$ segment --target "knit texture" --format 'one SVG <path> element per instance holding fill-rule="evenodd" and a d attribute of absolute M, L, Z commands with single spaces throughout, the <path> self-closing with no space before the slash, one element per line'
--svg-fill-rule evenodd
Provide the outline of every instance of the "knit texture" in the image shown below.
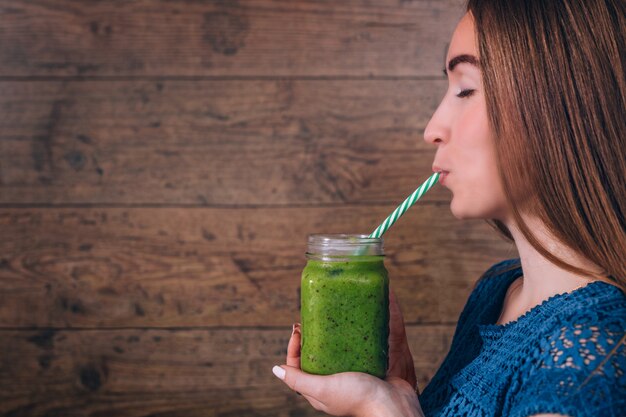
<path fill-rule="evenodd" d="M 553 413 L 576 417 L 626 417 L 626 344 L 623 338 L 626 333 L 626 295 L 616 286 L 600 281 L 595 281 L 573 291 L 552 296 L 517 319 L 504 325 L 496 325 L 509 285 L 522 274 L 519 258 L 496 264 L 487 271 L 473 290 L 459 319 L 450 350 L 436 374 L 418 398 L 426 416 L 498 416 L 525 417 L 543 413 Z"/>

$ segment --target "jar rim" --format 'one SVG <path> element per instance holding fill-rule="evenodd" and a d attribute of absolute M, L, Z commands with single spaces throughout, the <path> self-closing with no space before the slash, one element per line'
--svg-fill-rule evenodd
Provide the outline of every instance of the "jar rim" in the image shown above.
<path fill-rule="evenodd" d="M 365 234 L 340 234 L 320 233 L 318 234 L 310 234 L 308 237 L 309 241 L 314 240 L 320 240 L 325 242 L 336 241 L 334 240 L 341 241 L 346 240 L 350 243 L 357 244 L 358 242 L 362 242 L 369 243 L 382 242 L 383 238 L 382 237 L 376 238 L 372 238 Z"/>
<path fill-rule="evenodd" d="M 308 236 L 308 245 L 307 254 L 315 255 L 336 256 L 380 256 L 384 254 L 382 237 L 376 238 L 372 238 L 365 234 L 312 234 Z"/>

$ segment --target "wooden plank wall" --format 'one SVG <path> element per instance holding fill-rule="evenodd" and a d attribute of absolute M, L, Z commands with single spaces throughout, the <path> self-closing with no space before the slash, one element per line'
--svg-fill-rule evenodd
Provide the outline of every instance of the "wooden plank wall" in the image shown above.
<path fill-rule="evenodd" d="M 423 129 L 447 88 L 441 71 L 450 35 L 463 10 L 460 0 L 354 0 L 336 1 L 288 0 L 125 0 L 89 2 L 78 0 L 0 0 L 0 414 L 10 416 L 319 416 L 304 399 L 287 390 L 270 372 L 272 365 L 283 363 L 292 323 L 299 320 L 299 285 L 307 233 L 369 232 L 430 173 L 434 150 L 422 141 Z M 430 193 L 386 234 L 387 266 L 405 316 L 421 387 L 429 381 L 446 352 L 459 314 L 476 279 L 493 262 L 516 255 L 483 221 L 457 221 L 448 210 L 450 194 L 440 186 Z"/>

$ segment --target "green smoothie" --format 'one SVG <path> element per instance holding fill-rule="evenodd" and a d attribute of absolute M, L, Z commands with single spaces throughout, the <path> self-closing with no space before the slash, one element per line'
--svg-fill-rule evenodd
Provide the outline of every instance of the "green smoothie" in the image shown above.
<path fill-rule="evenodd" d="M 352 256 L 339 261 L 309 260 L 302 273 L 301 288 L 301 312 L 302 330 L 301 369 L 309 373 L 324 375 L 350 371 L 364 372 L 381 378 L 385 377 L 388 364 L 388 324 L 389 320 L 388 291 L 388 278 L 382 256 Z"/>

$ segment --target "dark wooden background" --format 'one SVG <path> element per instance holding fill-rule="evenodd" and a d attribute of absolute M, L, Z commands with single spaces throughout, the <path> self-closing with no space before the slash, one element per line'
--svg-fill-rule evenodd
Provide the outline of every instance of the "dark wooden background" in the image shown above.
<path fill-rule="evenodd" d="M 271 366 L 283 363 L 292 323 L 299 320 L 299 284 L 307 234 L 327 232 L 368 233 L 429 175 L 435 150 L 422 141 L 424 128 L 448 85 L 441 72 L 448 42 L 463 9 L 460 0 L 346 0 L 342 1 L 262 0 L 238 1 L 155 0 L 82 1 L 78 0 L 0 0 L 0 414 L 8 416 L 320 416 L 272 375 Z M 387 268 L 404 312 L 421 387 L 429 381 L 448 349 L 455 322 L 476 279 L 493 262 L 516 255 L 483 221 L 457 221 L 449 212 L 450 193 L 437 186 L 386 234 Z"/>

